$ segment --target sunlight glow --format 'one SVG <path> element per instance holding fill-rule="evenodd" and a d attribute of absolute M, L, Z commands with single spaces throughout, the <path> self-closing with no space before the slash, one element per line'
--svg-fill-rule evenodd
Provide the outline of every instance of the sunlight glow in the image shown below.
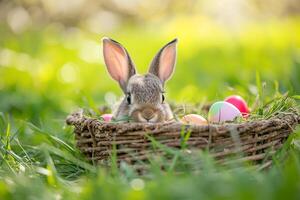
<path fill-rule="evenodd" d="M 137 190 L 137 191 L 145 189 L 144 188 L 145 184 L 143 180 L 138 178 L 134 179 L 130 182 L 130 184 L 133 190 Z"/>
<path fill-rule="evenodd" d="M 64 65 L 63 66 L 60 71 L 60 77 L 62 81 L 66 83 L 70 83 L 75 82 L 77 78 L 77 74 L 76 67 L 73 63 L 67 63 Z"/>

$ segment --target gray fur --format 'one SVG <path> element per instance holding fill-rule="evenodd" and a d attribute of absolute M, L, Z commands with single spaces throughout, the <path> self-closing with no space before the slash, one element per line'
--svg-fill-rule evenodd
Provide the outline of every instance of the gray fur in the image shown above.
<path fill-rule="evenodd" d="M 128 64 L 130 75 L 127 83 L 119 83 L 125 95 L 121 101 L 116 107 L 113 113 L 114 118 L 119 119 L 128 116 L 135 122 L 163 122 L 168 121 L 173 119 L 173 114 L 168 104 L 162 101 L 162 96 L 164 92 L 164 85 L 163 83 L 154 72 L 159 69 L 159 64 L 158 60 L 163 48 L 178 40 L 174 40 L 163 47 L 158 53 L 153 60 L 148 74 L 142 75 L 137 74 L 133 63 L 126 49 L 122 45 L 117 42 L 112 40 L 122 47 L 126 51 L 129 63 Z M 127 99 L 127 94 L 130 94 L 131 100 L 131 104 L 128 104 Z M 152 118 L 150 117 L 155 116 Z"/>
<path fill-rule="evenodd" d="M 149 74 L 145 74 L 147 75 L 136 75 L 131 78 L 128 83 L 129 83 L 127 87 L 127 93 L 129 93 L 133 94 L 133 98 L 134 100 L 137 104 L 148 103 L 150 102 L 153 103 L 159 102 L 161 100 L 161 96 L 159 94 L 163 93 L 163 89 L 160 81 L 155 75 Z"/>

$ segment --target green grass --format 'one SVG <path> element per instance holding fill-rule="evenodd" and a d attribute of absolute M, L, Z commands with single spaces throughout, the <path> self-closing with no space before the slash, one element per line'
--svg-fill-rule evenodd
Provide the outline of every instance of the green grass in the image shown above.
<path fill-rule="evenodd" d="M 166 148 L 153 141 L 154 147 L 167 151 L 172 161 L 167 161 L 162 157 L 152 157 L 148 172 L 143 175 L 137 174 L 133 167 L 123 163 L 118 169 L 112 156 L 111 169 L 104 166 L 94 166 L 86 161 L 75 146 L 72 128 L 65 125 L 66 116 L 79 107 L 86 108 L 97 114 L 99 105 L 107 105 L 122 93 L 117 84 L 108 77 L 100 53 L 100 36 L 78 30 L 62 29 L 53 24 L 42 29 L 32 28 L 20 35 L 12 33 L 5 24 L 0 24 L 0 189 L 0 199 L 200 199 L 300 199 L 300 132 L 299 127 L 280 152 L 274 156 L 274 164 L 269 170 L 261 170 L 248 163 L 234 163 L 224 166 L 217 164 L 207 152 L 199 152 L 194 155 L 189 156 L 183 151 Z M 193 20 L 178 18 L 171 21 L 157 32 L 155 26 L 146 30 L 141 27 L 123 27 L 119 33 L 108 34 L 127 47 L 140 72 L 145 72 L 150 61 L 161 46 L 175 37 L 179 37 L 179 51 L 177 67 L 174 76 L 167 84 L 167 100 L 184 106 L 177 109 L 178 117 L 186 112 L 201 113 L 200 108 L 204 103 L 218 101 L 231 94 L 238 94 L 244 97 L 253 111 L 251 119 L 267 119 L 279 112 L 290 112 L 291 107 L 299 109 L 300 80 L 300 66 L 299 57 L 300 39 L 293 35 L 300 35 L 300 21 L 296 19 L 250 26 L 233 35 L 215 24 L 204 22 L 202 28 L 194 29 Z M 190 136 L 182 134 L 182 148 L 186 148 L 184 141 Z M 161 170 L 161 165 L 165 166 L 165 170 Z"/>

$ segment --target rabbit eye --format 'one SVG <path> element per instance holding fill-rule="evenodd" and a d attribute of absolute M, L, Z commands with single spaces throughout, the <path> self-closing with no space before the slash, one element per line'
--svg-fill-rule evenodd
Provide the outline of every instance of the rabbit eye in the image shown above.
<path fill-rule="evenodd" d="M 127 96 L 127 103 L 130 104 L 131 104 L 131 95 L 129 93 Z"/>
<path fill-rule="evenodd" d="M 165 98 L 165 97 L 162 93 L 162 102 L 164 102 Z"/>

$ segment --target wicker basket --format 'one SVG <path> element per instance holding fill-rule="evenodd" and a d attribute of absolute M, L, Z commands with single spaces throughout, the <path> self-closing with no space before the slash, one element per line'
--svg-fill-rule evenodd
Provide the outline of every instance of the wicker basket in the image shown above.
<path fill-rule="evenodd" d="M 172 148 L 182 148 L 182 139 L 183 133 L 190 133 L 189 137 L 185 144 L 189 150 L 198 149 L 207 149 L 217 160 L 221 161 L 230 156 L 242 152 L 243 157 L 240 160 L 251 161 L 258 165 L 263 160 L 270 160 L 271 156 L 282 146 L 292 132 L 296 125 L 300 123 L 300 117 L 297 112 L 285 113 L 279 114 L 267 120 L 259 120 L 237 124 L 229 123 L 221 125 L 212 124 L 203 126 L 191 125 L 184 125 L 178 122 L 153 124 L 133 123 L 106 123 L 94 118 L 86 117 L 80 112 L 76 112 L 68 116 L 66 121 L 68 125 L 74 125 L 74 129 L 77 146 L 84 155 L 90 160 L 94 162 L 105 162 L 112 156 L 114 144 L 116 145 L 115 153 L 116 151 L 118 161 L 125 161 L 131 164 L 141 160 L 147 160 L 149 155 L 153 152 L 153 139 L 161 144 L 165 145 Z M 156 153 L 163 153 L 159 149 Z"/>

